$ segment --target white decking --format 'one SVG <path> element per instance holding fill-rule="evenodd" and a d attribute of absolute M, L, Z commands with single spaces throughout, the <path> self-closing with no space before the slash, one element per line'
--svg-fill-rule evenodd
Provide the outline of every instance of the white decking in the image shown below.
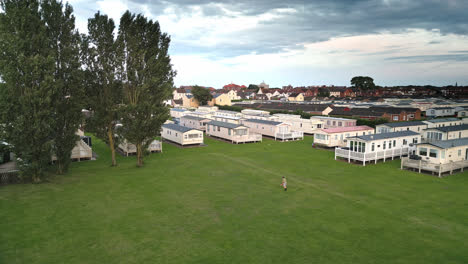
<path fill-rule="evenodd" d="M 220 138 L 229 141 L 234 144 L 246 143 L 257 142 L 261 142 L 262 140 L 262 135 L 257 133 L 250 133 L 247 135 L 234 135 L 226 137 L 223 137 L 222 135 L 210 133 L 211 132 L 206 132 L 207 135 L 213 137 Z"/>
<path fill-rule="evenodd" d="M 125 140 L 120 144 L 119 144 L 118 148 L 122 151 L 124 155 L 128 156 L 134 154 L 136 154 L 137 150 L 136 145 L 131 143 L 129 143 Z M 157 140 L 153 140 L 151 144 L 148 147 L 148 151 L 152 152 L 162 152 L 162 146 L 161 142 Z"/>
<path fill-rule="evenodd" d="M 401 169 L 407 168 L 409 169 L 418 170 L 419 174 L 422 171 L 431 172 L 432 174 L 436 173 L 440 178 L 443 173 L 449 172 L 451 174 L 454 172 L 452 171 L 461 170 L 462 173 L 464 169 L 468 167 L 468 160 L 453 162 L 442 164 L 431 163 L 427 161 L 421 160 L 413 160 L 406 157 L 401 159 Z"/>
<path fill-rule="evenodd" d="M 284 141 L 292 140 L 296 140 L 303 139 L 304 137 L 304 133 L 301 131 L 291 131 L 293 132 L 283 133 L 275 133 L 275 140 L 279 140 L 277 139 Z"/>
<path fill-rule="evenodd" d="M 357 161 L 361 161 L 365 167 L 367 161 L 368 162 L 375 161 L 373 162 L 377 163 L 377 161 L 382 159 L 384 162 L 388 159 L 394 159 L 395 157 L 400 158 L 409 154 L 409 148 L 395 148 L 387 150 L 374 152 L 370 153 L 365 153 L 357 152 L 342 148 L 336 147 L 335 150 L 335 161 L 339 157 L 347 159 L 349 163 L 352 160 Z"/>

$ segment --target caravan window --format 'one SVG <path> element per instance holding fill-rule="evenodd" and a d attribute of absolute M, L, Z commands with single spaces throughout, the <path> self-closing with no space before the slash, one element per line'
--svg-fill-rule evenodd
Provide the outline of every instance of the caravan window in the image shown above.
<path fill-rule="evenodd" d="M 427 156 L 427 148 L 420 148 L 419 153 L 419 155 L 423 156 Z"/>
<path fill-rule="evenodd" d="M 430 151 L 429 156 L 434 158 L 438 158 L 437 157 L 438 150 L 434 149 L 430 149 Z"/>

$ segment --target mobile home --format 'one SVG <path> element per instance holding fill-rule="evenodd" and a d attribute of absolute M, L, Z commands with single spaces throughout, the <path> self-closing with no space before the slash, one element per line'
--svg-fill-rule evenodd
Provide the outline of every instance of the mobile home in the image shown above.
<path fill-rule="evenodd" d="M 303 132 L 299 131 L 293 131 L 290 124 L 287 124 L 282 122 L 266 120 L 256 119 L 247 119 L 242 121 L 242 124 L 250 128 L 251 131 L 257 133 L 267 136 L 275 138 L 275 140 L 279 139 L 283 141 L 303 139 Z"/>
<path fill-rule="evenodd" d="M 303 133 L 310 134 L 314 134 L 317 130 L 322 128 L 324 123 L 322 121 L 313 119 L 303 119 L 300 115 L 282 114 L 275 114 L 273 115 L 278 117 L 278 121 L 289 124 L 291 125 L 291 129 L 298 131 L 302 131 Z"/>
<path fill-rule="evenodd" d="M 203 144 L 204 140 L 202 131 L 188 127 L 183 126 L 175 124 L 164 124 L 162 127 L 162 131 L 161 135 L 163 139 L 176 143 L 183 146 L 190 145 L 198 145 Z"/>
<path fill-rule="evenodd" d="M 327 128 L 344 127 L 349 127 L 356 126 L 356 124 L 357 120 L 353 119 L 342 118 L 325 116 L 312 116 L 310 119 L 322 121 L 324 123 L 323 128 Z"/>
<path fill-rule="evenodd" d="M 368 126 L 353 126 L 351 127 L 339 127 L 324 129 L 319 129 L 314 135 L 314 145 L 317 145 L 327 147 L 345 147 L 347 144 L 347 138 L 350 137 L 365 135 L 374 134 L 374 129 Z"/>
<path fill-rule="evenodd" d="M 381 124 L 376 126 L 376 133 L 387 133 L 392 132 L 405 131 L 410 130 L 415 132 L 422 133 L 423 130 L 428 128 L 428 124 L 424 122 L 420 121 L 405 121 L 403 122 L 399 122 L 387 123 Z"/>
<path fill-rule="evenodd" d="M 118 150 L 119 148 L 125 156 L 136 154 L 137 150 L 136 145 L 127 141 L 125 138 L 118 146 Z M 157 140 L 153 140 L 149 146 L 148 147 L 148 151 L 152 153 L 155 152 L 162 152 L 162 146 L 161 142 Z"/>
<path fill-rule="evenodd" d="M 205 131 L 206 127 L 206 123 L 210 122 L 212 120 L 211 119 L 203 117 L 189 115 L 185 115 L 180 118 L 180 120 L 179 124 L 182 126 L 190 128 L 197 129 L 203 131 Z"/>
<path fill-rule="evenodd" d="M 443 127 L 429 128 L 425 130 L 424 131 L 424 139 L 429 142 L 435 141 L 446 140 L 468 137 L 468 124 L 462 124 L 464 125 L 447 126 Z"/>
<path fill-rule="evenodd" d="M 402 169 L 406 168 L 416 170 L 420 173 L 423 171 L 427 171 L 432 173 L 436 173 L 440 178 L 443 173 L 449 172 L 451 174 L 455 171 L 460 170 L 461 172 L 468 167 L 468 138 L 461 138 L 457 139 L 445 140 L 418 144 L 417 147 L 416 155 L 402 159 L 401 166 Z"/>
<path fill-rule="evenodd" d="M 388 158 L 393 160 L 396 156 L 400 158 L 403 156 L 409 155 L 416 149 L 415 144 L 420 143 L 421 141 L 421 136 L 419 133 L 412 131 L 401 131 L 397 132 L 393 132 L 365 135 L 354 137 L 349 137 L 347 140 L 347 148 L 341 148 L 339 147 L 335 148 L 335 161 L 338 157 L 349 160 L 347 162 L 356 161 L 362 162 L 365 167 L 366 163 L 374 161 L 376 164 L 378 160 L 382 160 L 385 162 Z"/>
<path fill-rule="evenodd" d="M 262 135 L 257 133 L 252 133 L 249 127 L 240 124 L 236 124 L 225 122 L 216 121 L 212 121 L 206 124 L 207 129 L 206 132 L 207 135 L 223 139 L 235 144 L 253 142 L 257 142 L 262 141 Z"/>

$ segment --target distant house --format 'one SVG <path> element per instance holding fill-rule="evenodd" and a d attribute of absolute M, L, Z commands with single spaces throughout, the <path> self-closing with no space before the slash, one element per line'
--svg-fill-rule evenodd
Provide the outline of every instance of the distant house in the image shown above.
<path fill-rule="evenodd" d="M 430 142 L 434 141 L 447 140 L 462 138 L 468 137 L 468 124 L 463 124 L 461 125 L 449 126 L 441 127 L 429 128 L 425 130 L 424 131 L 424 139 Z"/>
<path fill-rule="evenodd" d="M 214 101 L 214 104 L 222 106 L 231 106 L 231 100 L 227 94 L 222 94 L 223 93 L 219 94 L 215 94 L 213 97 Z"/>
<path fill-rule="evenodd" d="M 236 100 L 241 99 L 238 95 L 236 90 L 230 90 L 226 93 L 225 93 L 229 98 L 232 102 L 232 100 Z"/>
<path fill-rule="evenodd" d="M 445 118 L 441 119 L 433 119 L 422 121 L 428 124 L 428 128 L 441 127 L 450 126 L 461 125 L 462 123 L 462 121 L 460 119 L 456 118 Z"/>
<path fill-rule="evenodd" d="M 203 144 L 203 132 L 199 130 L 188 127 L 181 126 L 176 124 L 165 124 L 162 126 L 162 130 L 161 134 L 162 138 L 167 140 L 178 144 L 183 146 L 190 145 L 198 145 Z"/>
<path fill-rule="evenodd" d="M 179 122 L 181 126 L 199 130 L 201 131 L 205 131 L 206 127 L 206 123 L 210 122 L 212 120 L 211 119 L 203 117 L 189 115 L 185 115 L 180 118 L 180 122 Z"/>
<path fill-rule="evenodd" d="M 426 110 L 426 116 L 429 117 L 443 117 L 454 116 L 456 115 L 456 111 L 454 107 L 437 107 L 433 108 L 430 108 Z"/>
<path fill-rule="evenodd" d="M 317 145 L 327 147 L 345 147 L 347 144 L 347 138 L 350 137 L 365 135 L 374 134 L 374 129 L 370 127 L 366 126 L 353 126 L 351 127 L 340 127 L 324 129 L 320 129 L 314 133 L 314 145 Z"/>
<path fill-rule="evenodd" d="M 299 131 L 294 131 L 291 129 L 291 125 L 281 122 L 267 120 L 255 119 L 247 119 L 242 121 L 242 124 L 249 127 L 252 132 L 257 133 L 277 139 L 284 141 L 300 139 L 303 139 L 303 132 Z"/>
<path fill-rule="evenodd" d="M 314 120 L 318 120 L 323 122 L 324 126 L 324 128 L 346 127 L 351 127 L 356 126 L 356 124 L 357 120 L 353 119 L 341 118 L 336 117 L 320 116 L 313 116 L 309 119 Z"/>
<path fill-rule="evenodd" d="M 304 101 L 304 95 L 301 93 L 291 93 L 288 97 L 288 101 Z"/>
<path fill-rule="evenodd" d="M 182 96 L 182 106 L 188 108 L 197 108 L 199 106 L 199 102 L 195 99 L 193 95 L 189 94 L 187 94 Z"/>
<path fill-rule="evenodd" d="M 300 115 L 280 114 L 274 114 L 274 116 L 278 117 L 278 121 L 285 123 L 290 124 L 292 130 L 301 131 L 304 133 L 311 134 L 315 133 L 317 130 L 322 128 L 323 126 L 323 122 L 318 120 L 310 119 L 303 119 Z"/>
<path fill-rule="evenodd" d="M 206 134 L 210 136 L 220 138 L 229 141 L 234 144 L 253 142 L 258 142 L 263 140 L 261 134 L 255 133 L 251 133 L 249 128 L 243 125 L 217 121 L 212 121 L 206 124 L 207 129 L 206 130 Z"/>
<path fill-rule="evenodd" d="M 384 162 L 388 159 L 393 159 L 396 157 L 402 158 L 401 157 L 412 154 L 416 149 L 415 144 L 421 142 L 421 136 L 419 133 L 412 131 L 401 131 L 395 132 L 365 135 L 354 137 L 349 137 L 347 140 L 347 148 L 335 148 L 335 160 L 338 158 L 343 158 L 349 161 L 347 162 L 355 161 L 362 162 L 364 166 L 369 162 L 373 162 L 377 163 L 378 160 L 383 160 Z"/>
<path fill-rule="evenodd" d="M 402 122 L 388 123 L 377 125 L 376 128 L 376 133 L 383 133 L 394 132 L 410 130 L 415 132 L 422 133 L 423 130 L 428 128 L 428 124 L 421 121 L 406 121 Z"/>
<path fill-rule="evenodd" d="M 416 156 L 402 159 L 401 168 L 406 168 L 418 170 L 419 172 L 426 171 L 438 174 L 439 178 L 444 173 L 448 172 L 451 174 L 455 171 L 460 170 L 462 173 L 464 169 L 468 167 L 468 138 L 455 139 L 438 141 L 423 143 L 417 145 Z"/>

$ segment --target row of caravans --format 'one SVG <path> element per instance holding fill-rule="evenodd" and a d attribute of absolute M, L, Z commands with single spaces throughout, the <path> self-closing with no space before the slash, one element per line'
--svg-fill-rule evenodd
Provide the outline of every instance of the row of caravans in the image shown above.
<path fill-rule="evenodd" d="M 462 170 L 468 166 L 468 119 L 461 120 L 454 118 L 441 119 L 424 121 L 412 121 L 396 123 L 388 123 L 377 126 L 375 132 L 359 135 L 351 135 L 344 140 L 345 146 L 337 146 L 335 149 L 335 159 L 341 158 L 351 162 L 361 162 L 363 165 L 380 160 L 384 161 L 390 159 L 401 158 L 401 168 L 411 169 L 417 171 L 427 171 L 440 176 L 446 173 L 451 173 L 456 170 L 464 171 Z"/>

